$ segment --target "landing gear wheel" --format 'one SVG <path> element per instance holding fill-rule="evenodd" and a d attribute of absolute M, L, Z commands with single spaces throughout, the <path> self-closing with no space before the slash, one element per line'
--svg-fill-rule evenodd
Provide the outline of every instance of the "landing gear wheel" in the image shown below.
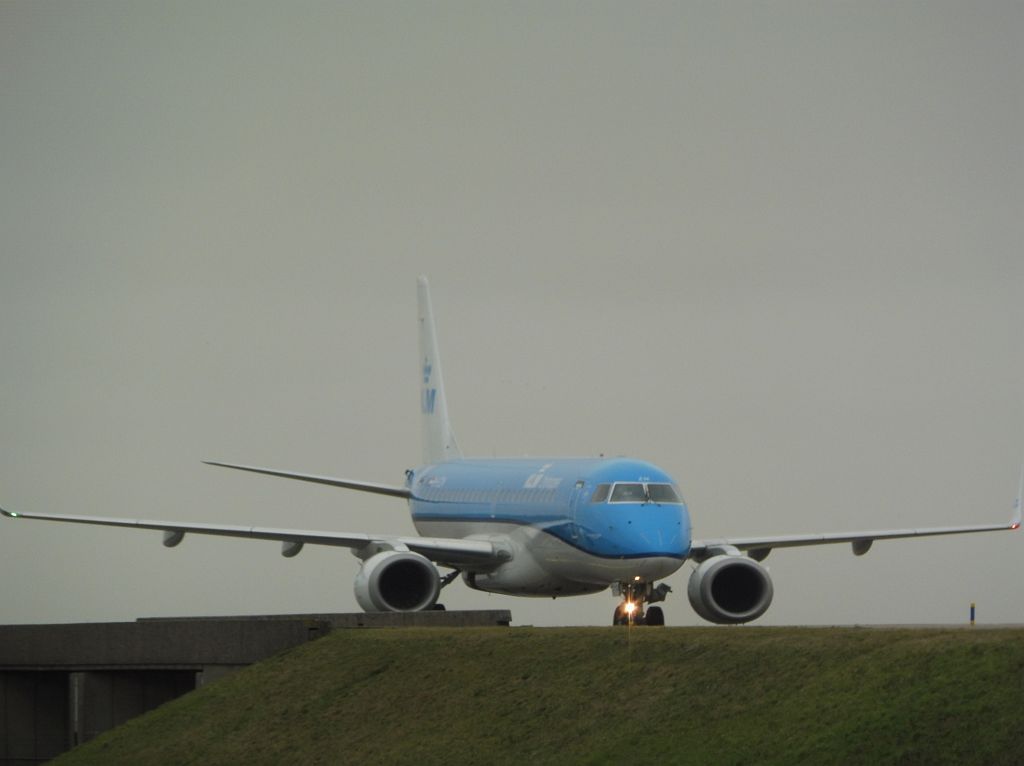
<path fill-rule="evenodd" d="M 433 607 L 432 606 L 433 611 L 446 611 L 446 608 L 444 604 L 440 603 L 435 603 Z"/>
<path fill-rule="evenodd" d="M 621 604 L 614 609 L 612 626 L 628 625 L 629 621 L 629 616 Z"/>
<path fill-rule="evenodd" d="M 654 606 L 647 609 L 644 623 L 649 626 L 664 626 L 664 615 L 662 609 L 656 606 Z"/>

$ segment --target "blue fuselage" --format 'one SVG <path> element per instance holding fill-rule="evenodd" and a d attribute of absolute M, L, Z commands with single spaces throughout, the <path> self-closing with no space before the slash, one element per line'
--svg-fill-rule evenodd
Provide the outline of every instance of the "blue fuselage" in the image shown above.
<path fill-rule="evenodd" d="M 671 477 L 653 464 L 630 459 L 530 459 L 461 459 L 423 467 L 409 473 L 410 507 L 414 524 L 421 534 L 464 538 L 504 536 L 518 543 L 515 581 L 526 579 L 524 557 L 538 569 L 534 584 L 512 589 L 500 587 L 500 573 L 491 580 L 499 585 L 485 589 L 541 595 L 599 590 L 611 583 L 640 577 L 651 581 L 678 570 L 690 551 L 691 529 L 688 512 Z"/>

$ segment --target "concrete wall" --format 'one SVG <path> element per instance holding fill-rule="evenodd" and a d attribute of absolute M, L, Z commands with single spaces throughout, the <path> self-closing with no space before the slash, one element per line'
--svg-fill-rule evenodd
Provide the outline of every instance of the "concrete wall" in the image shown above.
<path fill-rule="evenodd" d="M 191 691 L 196 687 L 196 672 L 187 670 L 104 670 L 71 674 L 71 746 L 90 740 L 99 734 Z"/>
<path fill-rule="evenodd" d="M 24 766 L 51 759 L 71 746 L 69 735 L 69 674 L 65 672 L 31 671 L 0 671 L 0 762 L 8 766 Z"/>
<path fill-rule="evenodd" d="M 206 617 L 140 618 L 139 623 L 158 622 L 203 622 L 212 620 L 254 622 L 277 621 L 304 621 L 310 624 L 324 624 L 330 629 L 345 628 L 444 627 L 466 627 L 509 626 L 511 621 L 511 610 L 490 610 L 428 611 L 399 613 L 393 612 L 359 613 L 326 613 L 224 617 L 212 618 Z"/>
<path fill-rule="evenodd" d="M 0 766 L 19 766 L 44 761 L 113 727 L 237 669 L 341 628 L 360 628 L 509 625 L 511 618 L 508 609 L 472 612 L 444 612 L 290 615 L 150 619 L 129 623 L 102 623 L 0 626 Z"/>
<path fill-rule="evenodd" d="M 17 625 L 0 627 L 0 669 L 35 667 L 40 669 L 101 667 L 200 668 L 206 664 L 245 665 L 324 634 L 330 628 L 326 623 L 303 619 L 259 621 L 253 620 L 227 620 L 214 618 L 191 621 L 147 621 L 131 623 L 95 623 L 56 625 Z"/>

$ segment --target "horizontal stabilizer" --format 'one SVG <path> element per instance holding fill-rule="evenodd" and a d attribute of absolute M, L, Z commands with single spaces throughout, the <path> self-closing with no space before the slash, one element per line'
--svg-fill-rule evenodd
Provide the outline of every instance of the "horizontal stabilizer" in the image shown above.
<path fill-rule="evenodd" d="M 410 491 L 405 487 L 366 482 L 347 479 L 314 475 L 257 467 L 241 465 L 212 461 L 202 461 L 207 465 L 216 466 L 279 477 L 308 482 L 351 489 L 365 492 L 399 497 L 408 499 L 411 495 Z"/>

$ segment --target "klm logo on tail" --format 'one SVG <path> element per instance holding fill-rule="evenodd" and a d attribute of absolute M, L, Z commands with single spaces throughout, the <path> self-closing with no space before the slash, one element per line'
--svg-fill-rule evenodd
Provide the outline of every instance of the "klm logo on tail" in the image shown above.
<path fill-rule="evenodd" d="M 422 393 L 422 412 L 425 414 L 433 414 L 435 410 L 437 389 L 428 387 L 432 372 L 432 367 L 429 360 L 425 359 L 423 370 L 423 379 L 424 387 Z"/>

